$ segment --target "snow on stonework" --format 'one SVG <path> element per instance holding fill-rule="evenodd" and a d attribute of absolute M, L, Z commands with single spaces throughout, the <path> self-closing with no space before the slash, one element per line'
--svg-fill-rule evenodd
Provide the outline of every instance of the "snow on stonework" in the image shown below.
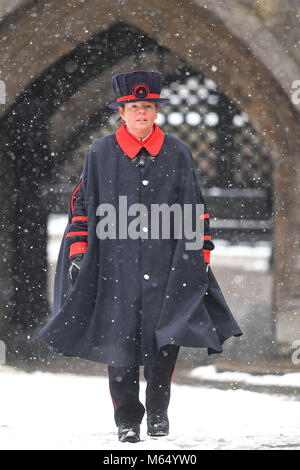
<path fill-rule="evenodd" d="M 217 372 L 216 368 L 213 364 L 208 366 L 203 366 L 192 369 L 191 376 L 200 379 L 220 382 L 241 383 L 265 386 L 288 387 L 294 387 L 296 391 L 300 391 L 300 372 L 287 373 L 282 375 L 275 375 L 271 374 L 263 375 L 254 375 L 242 372 L 230 372 L 232 371 Z"/>

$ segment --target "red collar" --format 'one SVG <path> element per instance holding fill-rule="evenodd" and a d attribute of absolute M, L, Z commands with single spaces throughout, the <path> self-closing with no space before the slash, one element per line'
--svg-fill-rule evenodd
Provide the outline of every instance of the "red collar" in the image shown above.
<path fill-rule="evenodd" d="M 130 133 L 126 126 L 124 122 L 123 124 L 116 132 L 116 138 L 118 143 L 122 149 L 130 158 L 134 158 L 141 149 L 144 146 L 152 156 L 156 156 L 160 150 L 163 144 L 164 138 L 164 132 L 160 129 L 156 123 L 154 123 L 152 131 L 150 135 L 146 139 L 142 141 L 137 138 Z"/>

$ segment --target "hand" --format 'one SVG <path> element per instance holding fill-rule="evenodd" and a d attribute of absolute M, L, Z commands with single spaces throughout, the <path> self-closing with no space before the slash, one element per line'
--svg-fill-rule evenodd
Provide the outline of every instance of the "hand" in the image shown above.
<path fill-rule="evenodd" d="M 74 255 L 71 259 L 69 270 L 69 278 L 72 284 L 74 285 L 78 275 L 80 268 L 82 259 L 84 255 L 82 254 L 77 254 L 79 255 Z"/>

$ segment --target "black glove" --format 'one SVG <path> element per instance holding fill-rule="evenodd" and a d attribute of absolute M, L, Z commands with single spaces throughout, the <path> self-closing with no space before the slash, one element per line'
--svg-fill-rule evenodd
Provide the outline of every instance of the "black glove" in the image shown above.
<path fill-rule="evenodd" d="M 69 278 L 72 284 L 74 285 L 78 275 L 80 268 L 82 259 L 84 255 L 85 254 L 77 254 L 79 255 L 74 255 L 71 259 L 69 270 Z"/>

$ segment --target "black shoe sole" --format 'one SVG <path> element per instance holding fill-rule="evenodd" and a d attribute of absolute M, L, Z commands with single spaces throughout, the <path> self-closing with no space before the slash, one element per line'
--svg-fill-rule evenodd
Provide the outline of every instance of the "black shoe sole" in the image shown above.
<path fill-rule="evenodd" d="M 165 436 L 169 434 L 169 428 L 167 427 L 162 428 L 158 429 L 156 427 L 150 426 L 148 424 L 147 430 L 147 434 L 150 436 L 157 437 L 161 436 Z"/>
<path fill-rule="evenodd" d="M 127 430 L 122 433 L 118 434 L 118 438 L 120 442 L 129 442 L 133 443 L 138 442 L 140 441 L 140 437 L 139 432 L 138 432 L 131 430 Z M 128 435 L 126 434 L 131 433 Z"/>
<path fill-rule="evenodd" d="M 169 433 L 168 432 L 160 431 L 159 433 L 159 431 L 155 433 L 153 432 L 147 432 L 147 435 L 153 437 L 161 437 L 168 436 Z"/>
<path fill-rule="evenodd" d="M 137 437 L 131 436 L 133 437 L 128 437 L 124 439 L 119 439 L 119 441 L 123 443 L 126 442 L 135 443 L 140 441 L 141 440 Z"/>

